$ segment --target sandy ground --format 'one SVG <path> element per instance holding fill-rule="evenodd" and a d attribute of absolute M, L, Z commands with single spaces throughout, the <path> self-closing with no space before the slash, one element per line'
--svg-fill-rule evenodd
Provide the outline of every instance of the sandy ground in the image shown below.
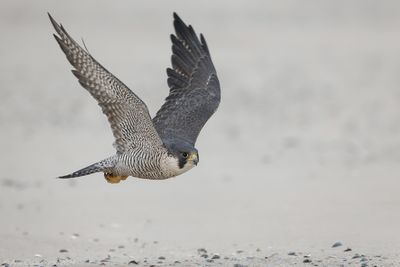
<path fill-rule="evenodd" d="M 400 5 L 395 1 L 204 1 L 200 2 L 90 1 L 75 2 L 3 0 L 0 12 L 0 88 L 1 92 L 0 119 L 0 264 L 6 266 L 23 265 L 92 266 L 96 265 L 185 266 L 400 266 L 400 28 Z M 54 179 L 114 153 L 112 146 L 113 139 L 106 120 L 93 99 L 78 84 L 70 72 L 70 67 L 51 35 L 53 31 L 46 15 L 47 10 L 78 40 L 83 36 L 91 53 L 147 103 L 154 115 L 167 94 L 165 67 L 169 66 L 170 44 L 168 37 L 172 30 L 172 12 L 176 11 L 199 32 L 205 33 L 221 81 L 223 96 L 220 108 L 204 129 L 197 144 L 200 154 L 200 165 L 184 175 L 165 181 L 150 181 L 131 178 L 118 185 L 108 185 L 100 174 L 69 181 Z"/>

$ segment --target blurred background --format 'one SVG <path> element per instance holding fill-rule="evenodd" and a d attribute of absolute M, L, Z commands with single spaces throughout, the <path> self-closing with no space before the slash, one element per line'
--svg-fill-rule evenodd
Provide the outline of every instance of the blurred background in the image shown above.
<path fill-rule="evenodd" d="M 400 250 L 400 74 L 400 5 L 398 1 L 205 1 L 199 3 L 179 1 L 72 1 L 2 1 L 0 13 L 0 88 L 1 92 L 0 119 L 0 257 L 31 258 L 36 254 L 52 257 L 65 247 L 73 256 L 106 255 L 111 247 L 141 244 L 141 249 L 129 253 L 154 253 L 146 248 L 160 244 L 156 249 L 180 252 L 204 246 L 221 252 L 233 250 L 241 246 L 273 251 L 330 247 L 336 241 L 368 251 L 394 252 Z M 50 12 L 78 42 L 83 38 L 91 54 L 146 102 L 153 116 L 168 93 L 165 70 L 170 64 L 173 10 L 206 37 L 222 88 L 222 101 L 218 111 L 205 126 L 196 144 L 201 160 L 197 167 L 183 175 L 164 181 L 150 181 L 131 178 L 117 185 L 108 185 L 101 174 L 70 180 L 56 180 L 57 176 L 69 173 L 114 153 L 112 134 L 105 117 L 96 103 L 70 73 L 71 67 L 52 36 L 54 31 L 45 12 Z"/>

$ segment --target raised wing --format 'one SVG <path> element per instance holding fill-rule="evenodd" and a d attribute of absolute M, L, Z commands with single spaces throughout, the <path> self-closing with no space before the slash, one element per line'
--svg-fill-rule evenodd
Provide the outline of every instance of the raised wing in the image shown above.
<path fill-rule="evenodd" d="M 130 149 L 141 148 L 152 149 L 163 144 L 158 134 L 155 129 L 148 111 L 147 107 L 143 101 L 133 93 L 130 89 L 98 63 L 88 52 L 83 49 L 71 38 L 62 25 L 57 23 L 49 13 L 49 17 L 58 35 L 54 36 L 69 61 L 75 69 L 71 71 L 79 79 L 79 83 L 96 99 L 103 112 L 107 117 L 112 129 L 113 134 L 116 140 L 115 145 L 118 154 Z"/>
<path fill-rule="evenodd" d="M 207 45 L 202 34 L 199 40 L 191 25 L 187 26 L 179 17 L 175 12 L 174 14 L 174 26 L 176 35 L 171 35 L 172 47 L 173 54 L 171 59 L 172 63 L 172 68 L 167 68 L 168 80 L 168 84 L 170 88 L 170 92 L 164 104 L 153 119 L 154 124 L 160 136 L 164 142 L 179 140 L 187 142 L 194 145 L 199 134 L 203 126 L 216 110 L 220 101 L 220 87 L 216 71 L 213 65 Z"/>

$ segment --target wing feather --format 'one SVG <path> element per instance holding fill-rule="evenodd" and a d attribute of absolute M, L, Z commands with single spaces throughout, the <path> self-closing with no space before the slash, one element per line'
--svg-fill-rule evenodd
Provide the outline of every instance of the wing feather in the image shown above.
<path fill-rule="evenodd" d="M 160 136 L 164 142 L 170 142 L 175 140 L 184 141 L 194 145 L 203 126 L 216 110 L 220 102 L 220 86 L 216 71 L 212 62 L 207 44 L 203 35 L 198 38 L 192 26 L 187 26 L 174 12 L 174 21 L 175 35 L 171 35 L 172 49 L 172 53 L 171 59 L 172 69 L 167 67 L 168 83 L 170 90 L 169 95 L 161 108 L 153 119 L 154 124 Z"/>
<path fill-rule="evenodd" d="M 131 90 L 93 58 L 90 54 L 77 44 L 70 36 L 61 24 L 58 24 L 49 13 L 49 17 L 58 35 L 54 34 L 54 36 L 68 60 L 75 69 L 71 71 L 78 79 L 79 83 L 95 98 L 102 109 L 103 113 L 107 116 L 109 122 L 115 139 L 115 146 L 118 153 L 122 153 L 127 150 L 138 148 L 145 148 L 151 150 L 163 144 L 153 124 L 146 105 L 141 99 L 134 94 Z"/>

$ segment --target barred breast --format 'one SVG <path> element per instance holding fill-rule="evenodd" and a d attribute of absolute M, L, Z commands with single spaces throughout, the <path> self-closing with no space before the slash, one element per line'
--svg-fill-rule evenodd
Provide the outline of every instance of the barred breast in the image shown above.
<path fill-rule="evenodd" d="M 181 173 L 178 164 L 178 160 L 167 152 L 167 150 L 160 150 L 155 154 L 153 150 L 152 153 L 145 153 L 144 150 L 130 150 L 125 153 L 117 155 L 116 164 L 112 171 L 114 174 L 124 176 L 124 175 L 147 179 L 166 179 L 171 177 L 176 176 Z"/>

